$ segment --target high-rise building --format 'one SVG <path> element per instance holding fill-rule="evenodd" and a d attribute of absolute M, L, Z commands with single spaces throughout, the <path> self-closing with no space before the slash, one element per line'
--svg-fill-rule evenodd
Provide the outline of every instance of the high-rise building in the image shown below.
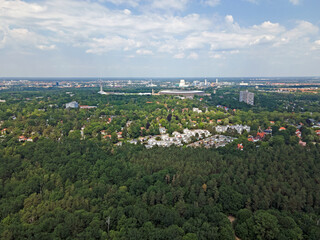
<path fill-rule="evenodd" d="M 240 92 L 239 102 L 244 102 L 250 105 L 254 105 L 254 93 L 248 92 L 248 90 L 244 91 L 240 91 Z"/>

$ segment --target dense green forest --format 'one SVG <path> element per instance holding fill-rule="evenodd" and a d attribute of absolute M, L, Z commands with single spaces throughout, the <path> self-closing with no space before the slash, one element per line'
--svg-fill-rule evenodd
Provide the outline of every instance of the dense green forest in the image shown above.
<path fill-rule="evenodd" d="M 284 145 L 257 149 L 253 144 L 239 154 L 232 146 L 219 150 L 168 148 L 155 148 L 147 151 L 141 146 L 126 145 L 113 151 L 103 143 L 94 140 L 84 141 L 69 139 L 59 142 L 44 138 L 35 143 L 30 143 L 20 146 L 1 146 L 1 185 L 0 192 L 1 226 L 0 230 L 2 239 L 233 239 L 235 235 L 227 218 L 229 214 L 236 216 L 235 233 L 242 239 L 317 239 L 320 235 L 319 217 L 320 207 L 320 172 L 320 146 L 315 146 L 309 149 Z M 110 225 L 106 222 L 110 216 Z"/>
<path fill-rule="evenodd" d="M 319 138 L 309 120 L 320 121 L 320 111 L 308 101 L 319 101 L 319 95 L 303 97 L 299 95 L 291 100 L 291 104 L 299 103 L 302 108 L 313 108 L 313 111 L 295 111 L 277 108 L 269 110 L 261 105 L 284 100 L 280 96 L 276 98 L 271 94 L 257 95 L 257 106 L 253 107 L 233 105 L 234 99 L 223 92 L 219 93 L 222 98 L 216 96 L 183 100 L 164 96 L 99 96 L 93 91 L 72 89 L 73 97 L 60 90 L 5 92 L 0 95 L 6 102 L 0 104 L 0 117 L 2 130 L 0 141 L 0 239 L 108 239 L 112 240 L 143 239 L 162 239 L 201 240 L 210 239 L 233 240 L 237 235 L 241 240 L 262 239 L 277 239 L 282 240 L 303 239 L 318 240 L 320 235 L 320 151 Z M 272 127 L 274 133 L 258 143 L 248 142 L 248 132 L 238 136 L 238 140 L 224 147 L 215 149 L 178 147 L 146 149 L 143 144 L 131 145 L 126 140 L 150 134 L 157 135 L 159 126 L 165 126 L 170 132 L 187 128 L 200 128 L 212 131 L 219 118 L 223 124 L 248 124 L 252 129 L 251 134 L 256 134 L 261 129 Z M 96 109 L 65 109 L 64 104 L 76 99 L 81 105 L 95 105 Z M 106 131 L 110 134 L 120 131 L 127 133 L 122 138 L 102 139 L 100 131 Z M 295 132 L 297 124 L 301 124 L 302 140 L 307 143 L 305 147 L 299 145 Z M 17 139 L 21 134 L 34 138 L 32 142 L 21 142 Z M 227 110 L 216 107 L 219 103 L 232 108 Z M 202 109 L 203 113 L 189 111 L 194 107 Z M 237 143 L 243 143 L 244 151 L 237 149 Z M 84 138 L 79 134 L 84 125 Z M 123 142 L 122 146 L 114 145 L 119 141 Z M 285 131 L 279 131 L 279 127 L 286 127 Z"/>

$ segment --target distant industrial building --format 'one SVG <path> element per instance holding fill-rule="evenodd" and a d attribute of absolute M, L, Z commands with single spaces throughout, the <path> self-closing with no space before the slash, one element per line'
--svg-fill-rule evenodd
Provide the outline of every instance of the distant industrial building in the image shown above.
<path fill-rule="evenodd" d="M 81 108 L 79 109 L 92 109 L 97 108 L 97 106 L 93 106 L 83 105 L 78 106 Z"/>
<path fill-rule="evenodd" d="M 74 101 L 71 102 L 66 104 L 66 108 L 78 108 L 79 106 L 78 102 Z"/>
<path fill-rule="evenodd" d="M 179 85 L 179 87 L 183 88 L 184 87 L 188 87 L 188 86 L 183 78 L 182 80 L 181 78 Z"/>
<path fill-rule="evenodd" d="M 204 91 L 188 91 L 172 90 L 164 90 L 157 93 L 160 95 L 173 95 L 177 96 L 194 97 L 196 95 L 202 96 L 206 94 L 205 93 Z"/>
<path fill-rule="evenodd" d="M 254 93 L 248 92 L 248 90 L 244 91 L 240 91 L 240 92 L 239 102 L 244 102 L 250 105 L 254 105 Z"/>

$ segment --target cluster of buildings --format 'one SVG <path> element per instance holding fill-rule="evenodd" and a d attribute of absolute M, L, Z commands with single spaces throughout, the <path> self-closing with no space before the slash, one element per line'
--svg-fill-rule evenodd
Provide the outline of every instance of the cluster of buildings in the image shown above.
<path fill-rule="evenodd" d="M 33 138 L 30 137 L 28 138 L 24 136 L 19 136 L 18 140 L 20 141 L 18 142 L 33 142 Z"/>
<path fill-rule="evenodd" d="M 184 143 L 188 143 L 190 142 L 192 137 L 196 137 L 198 139 L 197 140 L 205 138 L 210 136 L 212 134 L 207 130 L 198 129 L 194 130 L 185 129 L 184 128 L 183 133 L 175 132 L 172 133 L 172 137 L 169 137 L 169 134 L 166 134 L 161 131 L 159 132 L 163 134 L 161 135 L 149 137 L 146 144 L 146 148 L 151 148 L 155 146 L 170 147 L 168 146 L 174 145 L 179 146 L 183 146 Z"/>
<path fill-rule="evenodd" d="M 209 148 L 216 147 L 214 148 L 223 147 L 237 139 L 229 136 L 219 135 L 215 135 L 210 137 L 209 137 L 187 145 L 187 146 L 192 147 L 200 147 Z"/>
<path fill-rule="evenodd" d="M 267 133 L 265 132 L 258 132 L 256 136 L 255 137 L 253 136 L 248 136 L 248 141 L 251 142 L 256 142 L 260 141 L 264 139 Z"/>
<path fill-rule="evenodd" d="M 249 133 L 250 131 L 250 126 L 244 125 L 227 125 L 225 126 L 219 125 L 215 127 L 215 131 L 218 133 L 224 133 L 228 131 L 228 129 L 235 130 L 236 130 L 238 134 L 242 134 L 245 131 Z"/>

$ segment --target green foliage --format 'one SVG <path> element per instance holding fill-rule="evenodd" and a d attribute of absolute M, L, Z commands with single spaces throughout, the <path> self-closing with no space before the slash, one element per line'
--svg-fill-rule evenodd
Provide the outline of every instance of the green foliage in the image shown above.
<path fill-rule="evenodd" d="M 258 106 L 252 110 L 238 102 L 239 111 L 223 111 L 209 105 L 209 112 L 199 114 L 182 109 L 196 107 L 205 108 L 198 100 L 181 100 L 173 97 L 155 96 L 101 96 L 92 91 L 75 90 L 74 99 L 62 92 L 54 90 L 41 92 L 12 92 L 3 94 L 7 102 L 0 106 L 0 116 L 3 128 L 8 128 L 8 132 L 1 136 L 0 147 L 0 239 L 180 239 L 184 240 L 233 239 L 235 235 L 242 239 L 318 239 L 320 234 L 320 188 L 318 183 L 320 178 L 320 148 L 316 134 L 305 122 L 311 116 L 307 113 L 277 112 L 263 111 L 266 106 L 279 110 L 272 99 L 268 105 L 268 93 L 257 97 Z M 167 127 L 168 134 L 196 124 L 197 128 L 206 128 L 212 131 L 217 119 L 223 119 L 224 123 L 249 125 L 256 131 L 270 127 L 270 121 L 274 121 L 273 135 L 265 138 L 261 144 L 248 143 L 246 135 L 228 132 L 238 137 L 237 142 L 218 149 L 160 148 L 145 149 L 143 145 L 132 145 L 124 143 L 120 148 L 113 145 L 119 141 L 116 133 L 122 131 L 123 138 L 135 138 L 147 135 L 159 135 L 159 125 Z M 62 105 L 71 100 L 78 100 L 81 104 L 98 105 L 96 110 L 64 109 Z M 298 145 L 299 140 L 295 135 L 296 128 L 290 125 L 300 123 L 306 124 L 301 129 L 303 141 L 308 141 L 308 146 L 304 148 Z M 36 137 L 38 141 L 21 143 L 17 139 L 20 134 Z M 230 213 L 237 218 L 232 225 L 227 217 Z M 228 103 L 230 97 L 220 98 L 213 97 L 211 104 L 223 98 Z M 237 150 L 236 146 L 238 142 L 244 144 L 244 151 Z M 102 130 L 112 137 L 109 141 L 104 139 Z M 312 116 L 318 121 L 320 117 L 317 111 Z M 287 127 L 286 131 L 278 131 L 281 126 Z M 31 102 L 24 100 L 30 96 Z M 291 101 L 297 100 L 288 95 Z M 83 136 L 80 131 L 84 125 Z M 38 111 L 43 107 L 47 111 Z M 316 107 L 311 103 L 310 109 Z M 12 120 L 14 114 L 18 119 Z M 42 100 L 36 100 L 40 95 Z"/>

